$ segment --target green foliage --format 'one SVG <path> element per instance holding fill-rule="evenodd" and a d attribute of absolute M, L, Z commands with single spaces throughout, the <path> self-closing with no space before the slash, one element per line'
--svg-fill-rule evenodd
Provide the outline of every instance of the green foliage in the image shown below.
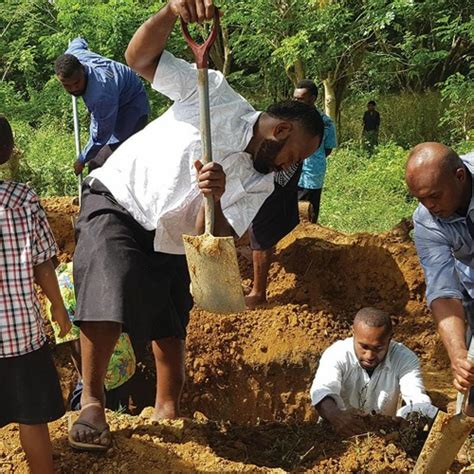
<path fill-rule="evenodd" d="M 431 141 L 438 141 L 450 143 L 450 138 L 443 128 L 439 126 L 439 120 L 443 110 L 440 94 L 436 90 L 423 93 L 415 93 L 407 92 L 387 94 L 370 93 L 354 95 L 344 101 L 341 112 L 339 139 L 341 143 L 352 140 L 359 140 L 362 132 L 362 116 L 366 109 L 368 100 L 375 100 L 381 116 L 381 124 L 379 140 L 381 143 L 388 142 L 393 142 L 405 148 L 409 148 L 420 142 Z"/>
<path fill-rule="evenodd" d="M 77 191 L 77 180 L 74 174 L 72 166 L 75 158 L 74 134 L 57 123 L 50 123 L 44 125 L 33 133 L 33 128 L 26 123 L 16 122 L 12 124 L 14 129 L 16 145 L 21 151 L 21 155 L 19 172 L 15 179 L 27 183 L 43 196 L 62 195 L 75 195 Z"/>
<path fill-rule="evenodd" d="M 383 146 L 379 146 L 375 154 L 370 157 L 362 150 L 355 146 L 342 148 L 335 150 L 328 160 L 328 170 L 322 196 L 322 202 L 320 218 L 320 224 L 348 232 L 357 232 L 366 231 L 379 232 L 389 230 L 403 218 L 410 217 L 416 206 L 416 202 L 409 194 L 404 179 L 404 165 L 407 153 L 402 147 L 390 143 Z"/>
<path fill-rule="evenodd" d="M 450 137 L 453 141 L 468 140 L 474 137 L 474 66 L 472 66 L 470 77 L 466 77 L 458 73 L 450 76 L 442 86 L 441 93 L 443 101 L 446 105 L 446 109 L 440 120 L 440 125 L 449 131 Z"/>

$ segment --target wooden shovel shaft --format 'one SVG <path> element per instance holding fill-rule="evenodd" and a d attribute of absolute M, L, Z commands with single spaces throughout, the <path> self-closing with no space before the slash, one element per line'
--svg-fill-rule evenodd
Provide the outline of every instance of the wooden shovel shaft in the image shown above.
<path fill-rule="evenodd" d="M 209 91 L 208 76 L 208 68 L 198 69 L 198 88 L 199 94 L 200 116 L 201 149 L 202 147 L 201 160 L 204 165 L 208 163 L 212 162 L 211 129 L 210 116 Z M 213 234 L 214 230 L 214 201 L 213 196 L 206 196 L 204 201 L 205 211 L 205 233 Z"/>
<path fill-rule="evenodd" d="M 212 160 L 211 131 L 209 94 L 208 71 L 208 62 L 209 52 L 211 47 L 215 41 L 219 30 L 219 21 L 220 15 L 218 9 L 214 7 L 214 12 L 213 27 L 206 41 L 202 44 L 197 44 L 192 38 L 188 30 L 187 25 L 181 17 L 181 26 L 185 40 L 192 50 L 194 55 L 198 71 L 198 87 L 200 110 L 200 128 L 202 147 L 201 160 L 204 165 L 213 161 Z M 205 209 L 205 233 L 213 235 L 214 230 L 214 201 L 212 196 L 206 196 L 204 201 Z"/>

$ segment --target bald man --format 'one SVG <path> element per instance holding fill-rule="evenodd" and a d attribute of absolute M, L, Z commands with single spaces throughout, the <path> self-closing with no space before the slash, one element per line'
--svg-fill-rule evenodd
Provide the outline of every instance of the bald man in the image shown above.
<path fill-rule="evenodd" d="M 474 325 L 474 202 L 472 180 L 474 169 L 474 152 L 460 157 L 450 148 L 439 143 L 430 142 L 417 145 L 410 153 L 406 167 L 406 181 L 412 195 L 418 199 L 420 203 L 413 216 L 415 231 L 415 243 L 425 275 L 426 283 L 426 297 L 439 333 L 449 355 L 454 376 L 454 385 L 460 391 L 465 391 L 474 385 L 474 363 L 467 361 L 467 344 L 472 336 Z M 471 388 L 468 406 L 474 405 L 474 390 Z"/>
<path fill-rule="evenodd" d="M 397 416 L 405 417 L 410 411 L 419 411 L 433 419 L 437 411 L 424 389 L 418 357 L 404 345 L 392 340 L 392 324 L 389 314 L 371 307 L 361 309 L 355 316 L 353 324 L 353 337 L 338 341 L 332 345 L 323 353 L 310 391 L 312 403 L 322 418 L 326 419 L 341 436 L 346 437 L 362 433 L 365 427 L 360 416 L 374 412 L 389 416 Z M 400 409 L 400 396 L 406 404 Z"/>

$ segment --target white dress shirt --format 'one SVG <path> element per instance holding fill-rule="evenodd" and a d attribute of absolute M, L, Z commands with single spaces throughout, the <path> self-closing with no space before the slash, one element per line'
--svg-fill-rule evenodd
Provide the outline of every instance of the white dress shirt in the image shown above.
<path fill-rule="evenodd" d="M 354 341 L 352 337 L 334 343 L 323 353 L 310 391 L 312 404 L 316 405 L 328 396 L 334 400 L 340 410 L 346 410 L 352 408 L 360 410 L 366 413 L 374 412 L 388 416 L 404 416 L 410 408 L 421 411 L 431 417 L 435 416 L 437 409 L 431 405 L 431 401 L 424 388 L 419 362 L 417 356 L 403 344 L 394 341 L 390 342 L 388 353 L 383 361 L 375 369 L 371 377 L 358 361 L 354 349 Z M 407 406 L 397 413 L 400 394 Z"/>
<path fill-rule="evenodd" d="M 194 66 L 163 51 L 151 86 L 175 102 L 166 112 L 124 143 L 115 151 L 102 168 L 95 170 L 91 175 L 99 179 L 111 192 L 117 201 L 147 230 L 155 230 L 154 250 L 172 254 L 184 254 L 182 234 L 195 234 L 195 222 L 203 198 L 198 188 L 194 161 L 201 158 L 201 145 L 199 123 L 199 100 L 197 86 L 197 70 Z M 226 189 L 221 201 L 223 214 L 237 235 L 241 236 L 247 229 L 260 207 L 273 190 L 273 173 L 262 175 L 254 169 L 251 155 L 244 151 L 253 136 L 253 127 L 259 115 L 248 102 L 232 89 L 220 72 L 209 70 L 210 106 L 213 160 L 222 165 L 226 176 Z"/>

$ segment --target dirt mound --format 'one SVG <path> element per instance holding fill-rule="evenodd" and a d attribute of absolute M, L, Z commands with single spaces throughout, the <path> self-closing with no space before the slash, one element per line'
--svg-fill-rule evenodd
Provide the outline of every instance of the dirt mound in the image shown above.
<path fill-rule="evenodd" d="M 113 450 L 104 457 L 71 453 L 67 445 L 65 419 L 52 424 L 52 438 L 61 472 L 84 472 L 241 471 L 264 472 L 276 469 L 321 472 L 408 472 L 414 465 L 396 425 L 386 420 L 376 420 L 366 435 L 345 441 L 338 439 L 327 426 L 316 423 L 314 410 L 310 406 L 308 392 L 321 352 L 337 339 L 349 336 L 352 316 L 362 306 L 376 306 L 393 314 L 396 339 L 407 344 L 421 357 L 428 390 L 434 402 L 443 409 L 454 397 L 448 362 L 424 305 L 424 281 L 417 257 L 404 225 L 389 233 L 377 235 L 361 234 L 350 236 L 304 222 L 278 245 L 270 273 L 268 306 L 244 313 L 225 316 L 193 310 L 188 330 L 187 351 L 187 383 L 183 399 L 184 414 L 193 419 L 152 425 L 143 418 L 110 413 L 115 439 Z M 76 210 L 68 197 L 45 201 L 45 206 L 62 252 L 61 259 L 69 259 L 74 247 L 71 219 Z M 153 404 L 155 380 L 149 353 L 144 349 L 136 378 L 131 412 L 138 415 L 142 408 Z M 12 426 L 0 431 L 0 465 L 19 472 L 25 468 L 24 456 L 18 449 L 17 433 Z M 63 380 L 65 395 L 73 381 L 72 367 L 62 349 L 56 349 L 56 358 Z M 245 283 L 250 284 L 251 272 L 250 254 L 244 243 L 239 248 L 239 259 Z"/>

